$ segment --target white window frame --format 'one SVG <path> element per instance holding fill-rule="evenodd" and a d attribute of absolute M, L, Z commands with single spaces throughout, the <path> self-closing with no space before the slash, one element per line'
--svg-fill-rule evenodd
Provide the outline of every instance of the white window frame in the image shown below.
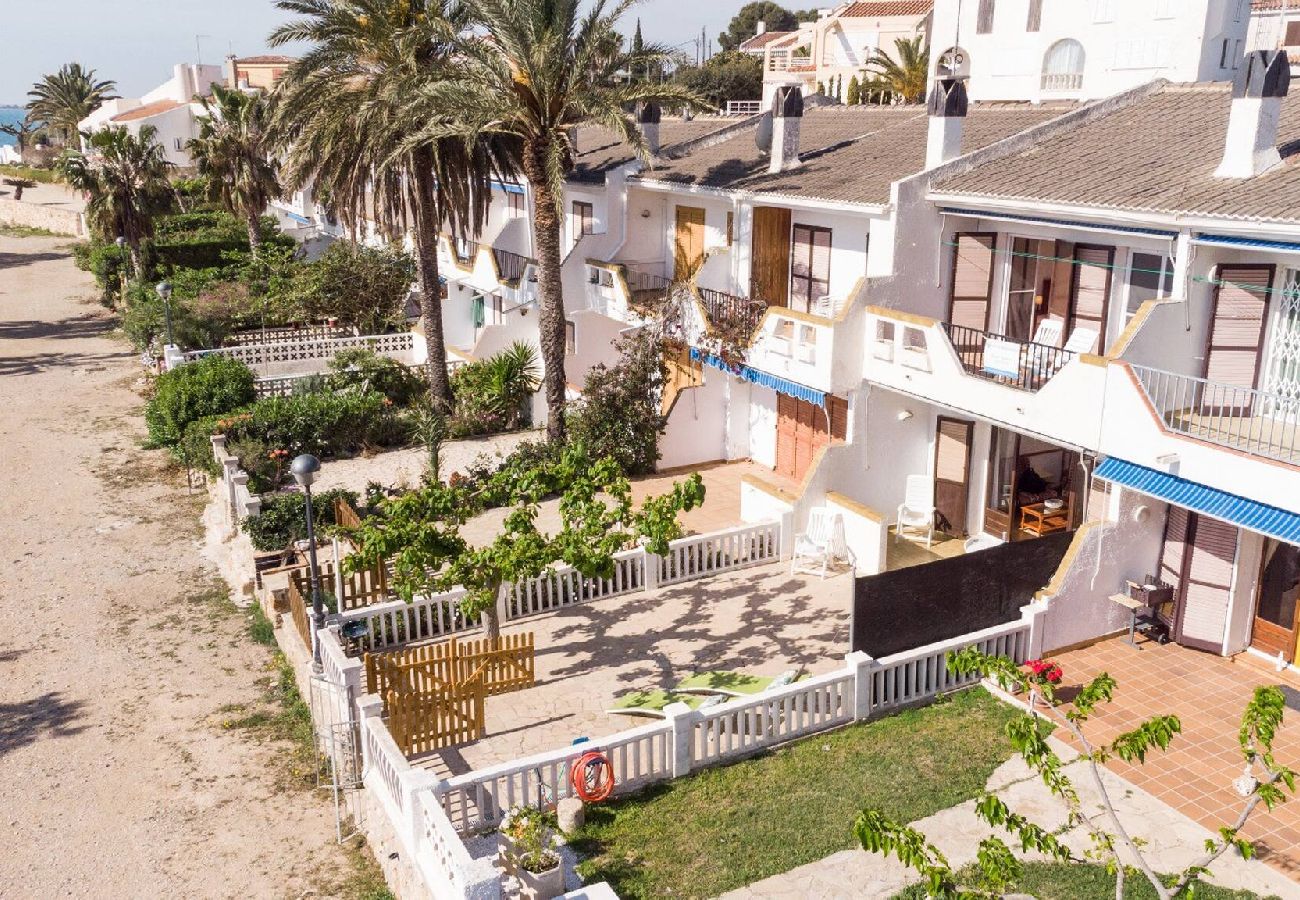
<path fill-rule="evenodd" d="M 1178 286 L 1172 282 L 1176 268 L 1174 259 L 1165 253 L 1137 248 L 1130 248 L 1128 252 L 1128 262 L 1125 268 L 1124 287 L 1123 324 L 1127 325 L 1137 311 L 1130 311 L 1133 272 L 1137 255 L 1156 257 L 1161 259 L 1161 269 L 1154 299 L 1165 299 L 1173 295 Z M 1170 283 L 1167 292 L 1165 286 L 1166 277 Z"/>

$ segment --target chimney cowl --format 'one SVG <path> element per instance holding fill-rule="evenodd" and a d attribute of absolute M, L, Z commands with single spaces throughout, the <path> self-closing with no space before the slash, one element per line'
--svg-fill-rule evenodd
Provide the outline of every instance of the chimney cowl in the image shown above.
<path fill-rule="evenodd" d="M 771 141 L 768 172 L 773 174 L 789 170 L 800 165 L 799 153 L 801 124 L 804 110 L 804 103 L 801 88 L 797 85 L 787 85 L 778 88 L 774 95 L 771 113 Z"/>
<path fill-rule="evenodd" d="M 756 23 L 756 36 L 760 36 L 766 33 L 767 28 L 766 21 L 761 20 Z"/>
<path fill-rule="evenodd" d="M 661 121 L 661 108 L 658 104 L 651 102 L 646 102 L 639 106 L 637 112 L 637 122 L 642 125 L 649 124 L 659 124 Z"/>
<path fill-rule="evenodd" d="M 1288 93 L 1290 77 L 1289 64 L 1286 54 L 1280 51 L 1249 51 L 1234 78 L 1222 160 L 1213 175 L 1218 178 L 1245 179 L 1260 175 L 1281 164 L 1281 157 L 1277 145 L 1282 100 Z"/>
<path fill-rule="evenodd" d="M 927 101 L 928 116 L 947 118 L 959 118 L 967 116 L 969 103 L 964 80 L 953 78 L 936 79 Z"/>
<path fill-rule="evenodd" d="M 788 85 L 778 88 L 774 96 L 772 111 L 774 118 L 802 118 L 804 110 L 804 102 L 802 92 L 798 85 Z"/>
<path fill-rule="evenodd" d="M 1239 68 L 1233 80 L 1232 99 L 1247 98 L 1284 98 L 1288 93 L 1291 74 L 1288 57 L 1283 51 L 1254 50 L 1246 53 L 1245 64 Z"/>

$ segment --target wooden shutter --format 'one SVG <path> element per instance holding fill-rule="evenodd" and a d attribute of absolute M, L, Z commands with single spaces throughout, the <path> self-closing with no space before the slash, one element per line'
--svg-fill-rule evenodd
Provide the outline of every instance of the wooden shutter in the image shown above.
<path fill-rule="evenodd" d="M 1190 521 L 1190 513 L 1185 507 L 1169 505 L 1165 526 L 1164 541 L 1161 554 L 1158 578 L 1175 589 L 1175 595 L 1181 589 L 1186 558 L 1186 545 Z"/>
<path fill-rule="evenodd" d="M 949 316 L 950 324 L 982 331 L 986 331 L 992 283 L 996 233 L 963 233 L 956 235 Z"/>
<path fill-rule="evenodd" d="M 1284 46 L 1291 47 L 1300 46 L 1300 20 L 1287 22 L 1284 41 Z"/>
<path fill-rule="evenodd" d="M 1189 559 L 1177 632 L 1177 641 L 1188 646 L 1221 653 L 1236 556 L 1238 530 L 1234 527 L 1219 520 L 1197 515 L 1193 517 L 1191 539 L 1188 546 Z"/>
<path fill-rule="evenodd" d="M 1075 247 L 1074 257 L 1075 267 L 1071 303 L 1070 331 L 1082 327 L 1095 331 L 1098 335 L 1089 351 L 1095 353 L 1105 346 L 1106 325 L 1114 248 L 1080 244 Z"/>
<path fill-rule="evenodd" d="M 1026 29 L 1029 32 L 1038 32 L 1041 28 L 1042 0 L 1030 0 Z"/>
<path fill-rule="evenodd" d="M 831 251 L 831 231 L 824 228 L 795 224 L 792 233 L 791 284 L 789 297 L 790 307 L 803 312 L 811 312 L 817 300 L 829 293 L 829 275 Z"/>
<path fill-rule="evenodd" d="M 973 422 L 939 416 L 937 423 L 935 463 L 935 498 L 937 527 L 950 535 L 965 537 L 969 486 L 971 442 Z"/>
<path fill-rule="evenodd" d="M 978 14 L 976 31 L 980 34 L 986 34 L 991 32 L 993 27 L 994 7 L 994 0 L 980 0 L 978 10 Z"/>
<path fill-rule="evenodd" d="M 1220 267 L 1206 352 L 1205 379 L 1241 388 L 1252 388 L 1256 386 L 1269 298 L 1268 292 L 1274 273 L 1274 266 L 1225 266 Z"/>
<path fill-rule="evenodd" d="M 755 207 L 753 213 L 750 296 L 771 306 L 788 306 L 789 277 L 791 257 L 791 211 L 783 208 Z"/>
<path fill-rule="evenodd" d="M 680 278 L 693 271 L 699 266 L 704 254 L 704 239 L 705 209 L 699 208 L 676 206 L 675 248 L 675 275 Z"/>
<path fill-rule="evenodd" d="M 777 394 L 777 417 L 775 467 L 776 472 L 791 478 L 795 478 L 795 436 L 797 412 L 796 408 L 797 400 L 784 394 Z"/>

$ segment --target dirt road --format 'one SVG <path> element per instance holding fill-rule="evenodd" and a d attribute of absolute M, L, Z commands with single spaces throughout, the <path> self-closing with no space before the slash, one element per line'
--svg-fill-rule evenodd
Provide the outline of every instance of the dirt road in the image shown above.
<path fill-rule="evenodd" d="M 135 383 L 141 371 L 127 344 L 111 335 L 112 321 L 92 300 L 93 283 L 73 266 L 64 239 L 0 237 L 0 833 L 0 897 L 273 897 L 332 894 L 348 862 L 333 842 L 332 808 L 314 791 L 288 788 L 276 759 L 287 745 L 222 725 L 262 706 L 270 653 L 247 639 L 245 617 L 228 603 L 200 559 L 199 498 L 187 496 L 183 478 L 164 470 L 162 453 L 139 449 L 144 435 Z"/>

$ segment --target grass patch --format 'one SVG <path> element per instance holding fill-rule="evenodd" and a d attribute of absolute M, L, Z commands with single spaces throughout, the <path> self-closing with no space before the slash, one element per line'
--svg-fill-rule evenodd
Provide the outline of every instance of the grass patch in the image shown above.
<path fill-rule="evenodd" d="M 1003 728 L 1019 712 L 980 689 L 971 689 L 880 720 L 801 740 L 775 752 L 648 789 L 633 797 L 587 810 L 587 824 L 574 847 L 585 858 L 578 868 L 588 883 L 607 879 L 620 897 L 711 897 L 857 845 L 849 829 L 862 807 L 879 808 L 896 821 L 911 822 L 979 795 L 993 771 L 1013 754 Z"/>
<path fill-rule="evenodd" d="M 262 681 L 264 692 L 261 706 L 230 711 L 244 714 L 222 720 L 222 728 L 243 731 L 260 739 L 284 744 L 283 749 L 277 751 L 275 758 L 281 769 L 281 787 L 315 787 L 325 764 L 317 752 L 310 709 L 299 692 L 292 665 L 283 654 L 276 652 L 271 663 L 271 674 Z"/>
<path fill-rule="evenodd" d="M 63 179 L 56 169 L 44 169 L 21 164 L 0 164 L 0 177 L 24 178 L 43 184 L 61 183 Z"/>
<path fill-rule="evenodd" d="M 254 602 L 250 608 L 248 624 L 248 634 L 254 642 L 261 645 L 273 648 L 278 647 L 274 631 L 274 625 L 265 613 L 260 602 Z"/>
<path fill-rule="evenodd" d="M 1115 896 L 1115 876 L 1108 873 L 1103 865 L 1091 864 L 1027 863 L 1021 880 L 1012 887 L 1015 891 L 1027 893 L 1040 900 L 1112 900 Z M 1195 885 L 1195 897 L 1199 900 L 1258 900 L 1259 895 L 1248 891 L 1233 890 L 1198 882 Z M 1125 900 L 1158 900 L 1156 893 L 1142 875 L 1131 873 L 1126 877 L 1124 896 Z M 894 900 L 925 900 L 927 893 L 921 885 L 914 885 L 896 895 Z M 977 875 L 977 868 L 971 865 L 958 874 L 973 883 Z"/>
<path fill-rule="evenodd" d="M 0 224 L 0 236 L 5 237 L 21 238 L 36 237 L 56 237 L 63 236 L 46 229 L 20 225 Z"/>

